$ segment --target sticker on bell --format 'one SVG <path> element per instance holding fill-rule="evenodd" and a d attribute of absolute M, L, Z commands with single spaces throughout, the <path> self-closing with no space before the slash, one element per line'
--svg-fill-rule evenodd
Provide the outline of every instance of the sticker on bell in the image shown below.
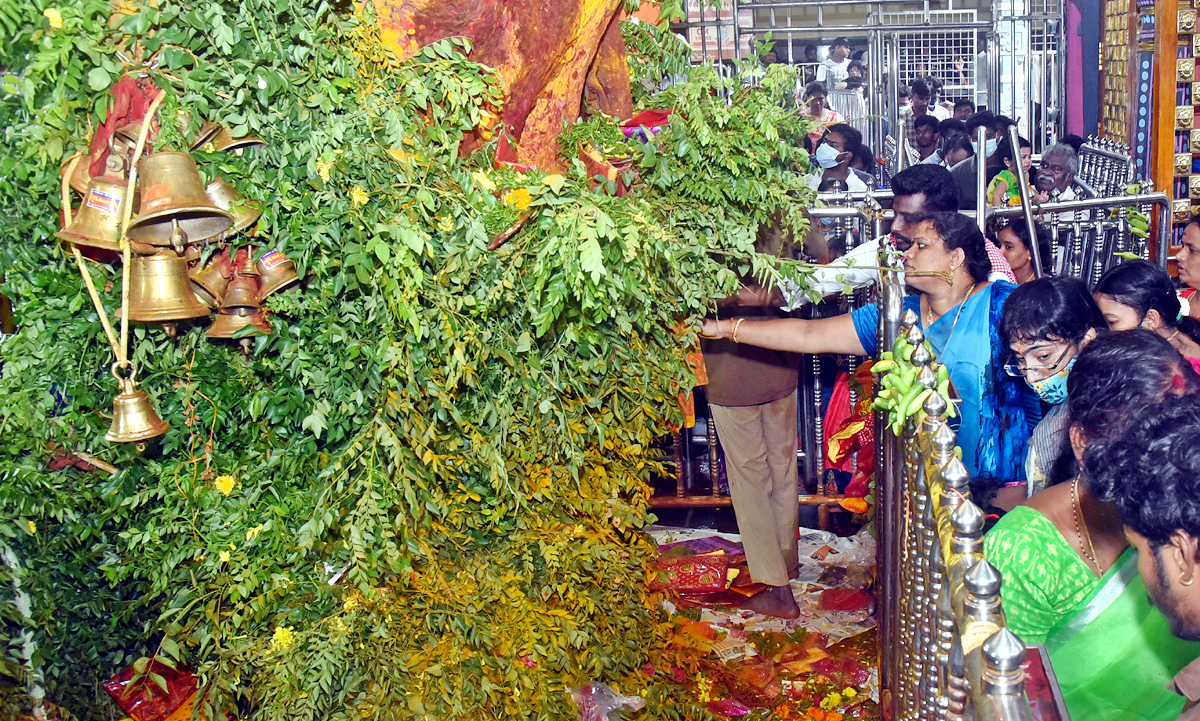
<path fill-rule="evenodd" d="M 88 206 L 94 209 L 111 214 L 116 214 L 119 210 L 121 202 L 121 198 L 118 194 L 98 188 L 93 188 L 90 193 L 87 202 Z"/>
<path fill-rule="evenodd" d="M 271 270 L 290 261 L 282 254 L 276 251 L 270 251 L 261 257 L 260 262 L 265 270 Z"/>

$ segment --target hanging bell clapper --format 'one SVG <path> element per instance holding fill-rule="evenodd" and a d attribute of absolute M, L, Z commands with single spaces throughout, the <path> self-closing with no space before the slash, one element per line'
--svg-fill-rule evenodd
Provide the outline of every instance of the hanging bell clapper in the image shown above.
<path fill-rule="evenodd" d="M 249 359 L 253 358 L 253 353 L 251 345 L 251 339 L 248 337 L 244 337 L 239 340 L 239 344 L 244 355 Z"/>
<path fill-rule="evenodd" d="M 172 229 L 170 237 L 170 244 L 179 255 L 184 255 L 188 239 L 187 234 L 181 229 L 177 218 L 172 218 Z"/>
<path fill-rule="evenodd" d="M 177 324 L 172 322 L 164 323 L 161 326 L 165 334 L 169 338 L 175 338 L 177 330 Z"/>

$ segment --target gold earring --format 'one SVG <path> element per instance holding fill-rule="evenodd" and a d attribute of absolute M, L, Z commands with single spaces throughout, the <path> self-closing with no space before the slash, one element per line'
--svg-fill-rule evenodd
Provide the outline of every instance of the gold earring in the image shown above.
<path fill-rule="evenodd" d="M 1186 586 L 1190 586 L 1194 583 L 1195 577 L 1189 578 L 1185 581 L 1183 574 L 1180 575 L 1180 581 L 1181 585 Z"/>

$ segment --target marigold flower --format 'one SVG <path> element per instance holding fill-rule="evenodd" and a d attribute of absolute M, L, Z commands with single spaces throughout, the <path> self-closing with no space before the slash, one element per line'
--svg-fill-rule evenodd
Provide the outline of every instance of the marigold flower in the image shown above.
<path fill-rule="evenodd" d="M 291 647 L 295 641 L 295 637 L 293 633 L 293 627 L 290 626 L 286 627 L 276 626 L 274 632 L 271 642 L 271 651 L 285 650 Z"/>
<path fill-rule="evenodd" d="M 359 186 L 355 185 L 350 190 L 351 199 L 354 207 L 359 207 L 366 204 L 368 202 L 369 198 L 368 194 Z"/>
<path fill-rule="evenodd" d="M 215 488 L 224 496 L 228 496 L 236 487 L 238 485 L 233 476 L 225 474 L 217 477 L 214 482 Z"/>
<path fill-rule="evenodd" d="M 43 14 L 48 20 L 50 28 L 55 30 L 63 28 L 63 20 L 59 11 L 54 7 L 44 9 Z"/>
<path fill-rule="evenodd" d="M 532 199 L 529 191 L 525 188 L 517 188 L 517 189 L 506 191 L 503 196 L 503 202 L 519 210 L 525 210 L 530 204 Z"/>

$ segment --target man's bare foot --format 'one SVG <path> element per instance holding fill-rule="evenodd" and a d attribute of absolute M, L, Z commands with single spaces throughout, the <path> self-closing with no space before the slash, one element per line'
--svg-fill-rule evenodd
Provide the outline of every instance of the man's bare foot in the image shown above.
<path fill-rule="evenodd" d="M 749 609 L 761 614 L 778 618 L 795 619 L 801 614 L 793 596 L 789 585 L 774 587 L 748 599 L 744 606 Z"/>

